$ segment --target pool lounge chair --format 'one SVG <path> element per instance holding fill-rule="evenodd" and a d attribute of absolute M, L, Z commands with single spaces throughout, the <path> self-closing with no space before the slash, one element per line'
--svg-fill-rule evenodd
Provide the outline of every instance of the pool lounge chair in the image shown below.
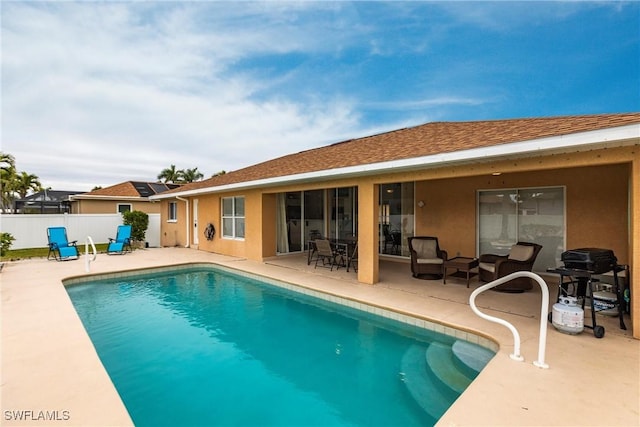
<path fill-rule="evenodd" d="M 116 239 L 109 238 L 109 243 L 107 249 L 107 254 L 123 254 L 127 252 L 127 251 L 132 252 L 131 243 L 131 225 L 120 225 L 117 230 Z"/>
<path fill-rule="evenodd" d="M 79 252 L 76 245 L 77 241 L 68 241 L 66 229 L 65 227 L 49 227 L 47 231 L 49 250 L 47 259 L 50 259 L 52 255 L 58 261 L 71 260 L 79 258 Z"/>

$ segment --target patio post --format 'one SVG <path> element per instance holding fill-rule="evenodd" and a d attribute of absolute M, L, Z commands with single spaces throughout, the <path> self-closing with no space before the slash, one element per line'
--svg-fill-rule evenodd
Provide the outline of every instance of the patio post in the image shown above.
<path fill-rule="evenodd" d="M 627 277 L 626 280 L 631 286 L 630 293 L 631 299 L 630 304 L 632 332 L 634 338 L 640 339 L 640 299 L 639 295 L 640 291 L 640 150 L 635 150 L 634 157 L 631 164 L 630 189 L 631 218 L 630 233 L 631 238 L 629 255 L 631 270 L 630 272 L 631 278 Z"/>
<path fill-rule="evenodd" d="M 378 216 L 379 194 L 378 185 L 368 182 L 364 182 L 359 184 L 358 192 L 358 281 L 367 284 L 373 284 L 379 282 L 378 228 Z"/>

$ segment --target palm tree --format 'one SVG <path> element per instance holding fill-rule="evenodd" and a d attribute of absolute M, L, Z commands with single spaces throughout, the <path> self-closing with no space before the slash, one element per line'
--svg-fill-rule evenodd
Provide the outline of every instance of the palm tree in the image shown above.
<path fill-rule="evenodd" d="M 24 199 L 26 197 L 30 190 L 39 191 L 43 188 L 39 180 L 38 176 L 24 172 L 19 173 L 21 174 L 16 175 L 13 189 L 20 197 L 20 199 Z"/>
<path fill-rule="evenodd" d="M 180 171 L 182 176 L 182 181 L 188 183 L 194 182 L 202 179 L 205 176 L 200 172 L 199 172 L 197 167 L 192 169 L 188 169 Z"/>
<path fill-rule="evenodd" d="M 0 202 L 0 207 L 2 211 L 11 207 L 13 198 L 15 180 L 16 176 L 15 159 L 12 155 L 0 151 L 0 191 L 1 195 Z"/>
<path fill-rule="evenodd" d="M 5 164 L 16 167 L 15 166 L 15 158 L 11 155 L 7 153 L 1 152 L 0 153 L 0 162 L 2 165 L 2 169 L 5 169 Z"/>
<path fill-rule="evenodd" d="M 157 178 L 165 183 L 173 183 L 180 182 L 182 177 L 182 171 L 176 170 L 176 166 L 172 164 L 170 167 L 165 169 L 161 171 Z"/>

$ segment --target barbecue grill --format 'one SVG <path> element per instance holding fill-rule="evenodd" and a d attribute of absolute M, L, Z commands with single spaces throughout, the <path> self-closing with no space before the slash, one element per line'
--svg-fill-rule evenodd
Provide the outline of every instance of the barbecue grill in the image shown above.
<path fill-rule="evenodd" d="M 567 269 L 587 270 L 593 274 L 602 274 L 614 269 L 617 264 L 617 259 L 612 250 L 606 249 L 588 248 L 569 250 L 561 254 L 561 259 Z"/>
<path fill-rule="evenodd" d="M 562 253 L 561 257 L 564 267 L 551 268 L 546 271 L 560 275 L 558 291 L 558 302 L 562 296 L 574 296 L 582 301 L 582 308 L 584 309 L 585 301 L 589 298 L 592 324 L 584 326 L 593 329 L 595 338 L 602 338 L 605 332 L 604 327 L 596 324 L 596 312 L 603 310 L 594 305 L 594 293 L 593 284 L 599 280 L 593 277 L 612 271 L 614 279 L 614 286 L 617 299 L 618 315 L 621 329 L 626 330 L 623 317 L 623 291 L 619 285 L 618 272 L 623 271 L 623 267 L 617 264 L 617 259 L 612 250 L 596 248 L 582 248 L 569 250 Z"/>

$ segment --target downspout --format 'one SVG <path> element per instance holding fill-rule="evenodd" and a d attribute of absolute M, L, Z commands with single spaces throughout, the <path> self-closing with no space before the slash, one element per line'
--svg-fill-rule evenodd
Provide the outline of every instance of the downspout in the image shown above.
<path fill-rule="evenodd" d="M 186 248 L 190 247 L 190 233 L 191 229 L 190 224 L 190 211 L 189 200 L 181 197 L 176 195 L 176 199 L 186 202 L 186 243 L 184 247 Z"/>

